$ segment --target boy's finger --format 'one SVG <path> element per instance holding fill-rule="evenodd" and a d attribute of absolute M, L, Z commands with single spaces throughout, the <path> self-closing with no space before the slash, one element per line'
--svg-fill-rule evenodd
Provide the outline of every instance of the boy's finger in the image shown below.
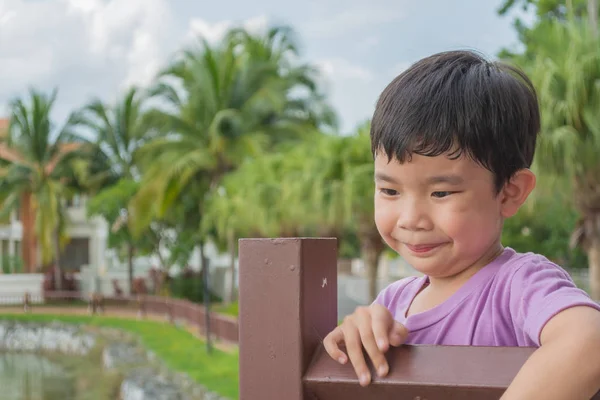
<path fill-rule="evenodd" d="M 369 384 L 371 379 L 369 370 L 364 358 L 362 349 L 363 349 L 359 332 L 355 325 L 345 325 L 342 329 L 344 334 L 344 338 L 349 359 L 355 370 L 361 386 L 365 386 Z"/>
<path fill-rule="evenodd" d="M 406 340 L 409 334 L 408 330 L 405 326 L 395 320 L 390 331 L 389 341 L 392 346 L 399 346 L 403 344 Z"/>
<path fill-rule="evenodd" d="M 326 351 L 331 357 L 339 362 L 339 363 L 344 364 L 346 363 L 348 359 L 346 354 L 339 348 L 340 343 L 344 342 L 344 337 L 342 329 L 338 325 L 332 332 L 327 335 L 323 341 L 323 344 Z"/>
<path fill-rule="evenodd" d="M 376 306 L 371 308 L 372 331 L 376 341 L 378 349 L 382 352 L 386 352 L 389 348 L 389 333 L 391 328 L 393 324 L 393 320 L 388 310 L 381 306 Z"/>
<path fill-rule="evenodd" d="M 383 353 L 379 348 L 374 335 L 372 325 L 373 321 L 366 321 L 360 324 L 359 326 L 361 338 L 363 345 L 373 364 L 376 369 L 379 376 L 385 376 L 388 371 L 388 367 L 387 362 Z"/>

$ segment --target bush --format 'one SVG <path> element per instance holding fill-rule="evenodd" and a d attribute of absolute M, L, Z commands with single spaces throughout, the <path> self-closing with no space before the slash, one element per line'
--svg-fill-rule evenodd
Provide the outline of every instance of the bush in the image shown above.
<path fill-rule="evenodd" d="M 170 292 L 172 297 L 177 298 L 186 299 L 196 303 L 203 303 L 204 299 L 204 293 L 203 278 L 201 272 L 197 272 L 189 268 L 186 268 L 176 277 L 170 279 L 169 284 Z M 221 301 L 220 297 L 210 291 L 210 298 L 211 302 L 219 302 Z"/>
<path fill-rule="evenodd" d="M 61 287 L 61 291 L 75 292 L 79 291 L 79 287 L 72 272 L 65 271 L 61 269 L 60 271 Z M 44 279 L 42 283 L 42 290 L 51 292 L 57 290 L 56 286 L 55 275 L 55 270 L 56 266 L 52 265 L 51 267 L 47 269 L 44 273 Z"/>
<path fill-rule="evenodd" d="M 3 254 L 1 258 L 2 264 L 2 271 L 4 274 L 17 273 L 24 273 L 23 263 L 22 259 L 17 256 L 11 256 Z"/>
<path fill-rule="evenodd" d="M 541 254 L 565 268 L 584 268 L 588 266 L 586 254 L 579 249 L 570 250 L 569 245 L 570 237 L 575 225 L 578 215 L 569 204 L 549 196 L 550 197 L 537 199 L 535 203 L 526 205 L 513 217 L 506 220 L 502 237 L 503 244 L 521 252 L 533 252 Z"/>

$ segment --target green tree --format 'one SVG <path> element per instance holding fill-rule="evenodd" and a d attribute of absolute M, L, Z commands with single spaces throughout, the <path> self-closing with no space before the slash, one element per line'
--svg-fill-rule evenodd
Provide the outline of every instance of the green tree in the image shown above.
<path fill-rule="evenodd" d="M 118 248 L 125 246 L 127 251 L 128 277 L 130 294 L 133 289 L 133 259 L 138 251 L 136 242 L 140 242 L 130 232 L 128 226 L 123 226 L 123 221 L 127 221 L 127 207 L 137 192 L 141 173 L 137 160 L 138 151 L 155 131 L 152 127 L 152 113 L 147 113 L 144 107 L 145 99 L 142 92 L 135 87 L 131 87 L 113 107 L 96 98 L 76 113 L 72 119 L 72 124 L 89 131 L 94 135 L 88 147 L 89 168 L 87 186 L 88 191 L 95 194 L 95 198 L 89 203 L 88 212 L 92 215 L 102 215 L 113 228 L 109 242 L 112 247 Z M 151 233 L 146 230 L 147 235 Z"/>
<path fill-rule="evenodd" d="M 600 102 L 600 55 L 598 37 L 586 21 L 572 20 L 566 22 L 556 21 L 552 23 L 551 29 L 544 38 L 539 38 L 538 51 L 534 61 L 526 66 L 538 91 L 542 116 L 542 131 L 539 142 L 536 159 L 536 166 L 542 171 L 567 177 L 573 182 L 574 204 L 580 215 L 573 237 L 573 244 L 581 246 L 587 253 L 589 262 L 591 295 L 596 299 L 600 299 L 600 227 L 600 164 L 597 155 L 600 151 L 600 118 L 597 112 Z"/>
<path fill-rule="evenodd" d="M 256 236 L 288 236 L 311 235 L 337 237 L 340 243 L 351 231 L 359 243 L 361 256 L 366 264 L 369 276 L 369 296 L 375 298 L 377 291 L 377 265 L 386 247 L 374 223 L 373 184 L 374 165 L 370 151 L 369 124 L 365 123 L 358 128 L 356 134 L 349 136 L 340 136 L 316 134 L 309 140 L 284 152 L 277 153 L 248 162 L 223 180 L 226 194 L 209 203 L 209 211 L 219 215 L 217 226 L 222 236 L 243 231 L 252 233 Z"/>
<path fill-rule="evenodd" d="M 302 137 L 305 130 L 315 123 L 318 116 L 331 121 L 331 113 L 313 111 L 326 109 L 326 105 L 316 106 L 321 101 L 310 68 L 303 66 L 294 67 L 291 59 L 297 56 L 294 43 L 288 29 L 273 28 L 264 36 L 253 36 L 238 29 L 232 30 L 223 42 L 213 47 L 204 42 L 200 47 L 185 50 L 177 60 L 160 74 L 158 83 L 153 91 L 154 95 L 166 105 L 161 111 L 165 135 L 152 141 L 143 149 L 147 160 L 152 160 L 152 164 L 145 173 L 146 181 L 138 198 L 137 210 L 140 214 L 140 226 L 149 222 L 153 215 L 160 215 L 189 183 L 205 185 L 207 190 L 215 190 L 223 175 L 237 168 L 245 158 L 255 156 L 279 143 Z M 155 200 L 151 206 L 146 204 L 143 199 L 150 195 Z M 298 96 L 305 91 L 307 96 Z"/>
<path fill-rule="evenodd" d="M 186 217 L 187 224 L 196 232 L 203 266 L 205 266 L 203 248 L 210 229 L 200 230 L 206 210 L 206 201 L 219 186 L 223 177 L 237 168 L 246 160 L 295 140 L 301 140 L 307 130 L 313 129 L 316 124 L 330 124 L 334 122 L 333 114 L 318 91 L 313 69 L 293 61 L 298 57 L 296 44 L 290 28 L 276 27 L 268 30 L 264 35 L 251 35 L 240 29 L 232 29 L 221 43 L 211 46 L 204 42 L 181 53 L 177 59 L 160 74 L 152 94 L 164 104 L 157 113 L 162 115 L 160 128 L 164 134 L 144 147 L 144 155 L 147 165 L 141 190 L 132 203 L 130 209 L 135 230 L 141 230 L 154 218 L 159 218 L 176 202 L 184 196 L 190 201 L 190 195 L 194 194 L 196 211 Z"/>
<path fill-rule="evenodd" d="M 53 259 L 56 266 L 56 288 L 61 289 L 60 268 L 60 247 L 66 241 L 65 231 L 66 221 L 64 205 L 67 199 L 73 194 L 74 182 L 73 178 L 81 168 L 79 156 L 81 145 L 69 129 L 69 122 L 59 130 L 54 127 L 51 120 L 51 113 L 57 94 L 56 89 L 49 94 L 30 89 L 28 102 L 18 97 L 10 103 L 11 116 L 8 135 L 0 145 L 0 158 L 5 161 L 1 171 L 0 192 L 1 213 L 5 215 L 18 209 L 22 210 L 23 236 L 22 246 L 27 270 L 31 272 L 36 265 L 36 242 L 41 246 L 42 264 L 49 264 Z"/>
<path fill-rule="evenodd" d="M 515 9 L 520 8 L 526 12 L 533 13 L 536 17 L 532 25 L 527 26 L 519 16 L 515 18 L 514 25 L 519 37 L 520 42 L 524 45 L 524 51 L 516 52 L 504 48 L 500 53 L 501 57 L 524 62 L 530 62 L 536 57 L 538 44 L 543 46 L 543 38 L 552 30 L 552 26 L 555 22 L 562 23 L 575 19 L 580 21 L 587 18 L 593 32 L 598 33 L 598 18 L 600 10 L 598 8 L 598 0 L 504 0 L 498 10 L 499 15 L 504 16 Z"/>

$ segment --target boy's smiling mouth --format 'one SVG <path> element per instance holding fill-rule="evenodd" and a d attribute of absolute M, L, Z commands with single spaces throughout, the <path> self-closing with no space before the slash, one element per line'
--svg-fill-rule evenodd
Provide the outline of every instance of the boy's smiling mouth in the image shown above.
<path fill-rule="evenodd" d="M 412 245 L 414 244 L 404 243 L 405 246 L 412 252 L 416 254 L 423 255 L 428 253 L 442 246 L 445 243 L 436 243 L 418 244 Z"/>

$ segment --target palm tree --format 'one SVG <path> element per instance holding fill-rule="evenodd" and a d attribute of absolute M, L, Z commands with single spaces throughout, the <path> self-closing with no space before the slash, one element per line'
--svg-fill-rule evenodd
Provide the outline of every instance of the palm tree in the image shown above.
<path fill-rule="evenodd" d="M 97 201 L 89 204 L 91 211 L 104 217 L 115 230 L 118 226 L 119 233 L 114 237 L 120 238 L 115 245 L 121 245 L 125 242 L 127 253 L 129 291 L 133 291 L 133 259 L 136 253 L 136 240 L 129 231 L 128 224 L 120 224 L 122 215 L 126 214 L 128 203 L 136 193 L 141 172 L 136 159 L 139 149 L 146 143 L 153 132 L 152 125 L 152 114 L 144 111 L 145 98 L 140 90 L 132 86 L 113 107 L 96 98 L 72 117 L 72 124 L 88 129 L 95 137 L 90 142 L 88 157 L 91 161 L 89 174 L 88 191 L 97 192 L 100 199 L 115 197 L 120 201 Z"/>
<path fill-rule="evenodd" d="M 26 269 L 31 272 L 37 267 L 36 251 L 38 241 L 41 246 L 42 263 L 46 264 L 55 259 L 57 278 L 56 285 L 60 290 L 60 246 L 65 227 L 64 200 L 70 196 L 74 173 L 73 160 L 80 148 L 77 138 L 69 132 L 69 122 L 60 130 L 55 129 L 49 117 L 57 94 L 56 89 L 48 95 L 32 89 L 29 93 L 29 105 L 22 99 L 17 98 L 10 103 L 11 115 L 8 136 L 0 144 L 0 157 L 6 164 L 1 170 L 0 191 L 1 213 L 6 214 L 20 208 L 22 217 L 23 229 L 22 251 Z"/>
<path fill-rule="evenodd" d="M 377 294 L 378 261 L 386 248 L 374 222 L 374 185 L 373 181 L 374 171 L 373 157 L 370 152 L 370 123 L 366 122 L 359 125 L 353 135 L 341 137 L 325 135 L 318 148 L 308 145 L 314 155 L 311 171 L 306 175 L 312 186 L 309 199 L 310 209 L 306 211 L 313 216 L 312 222 L 320 235 L 342 238 L 345 232 L 351 231 L 355 233 L 360 244 L 360 252 L 368 273 L 370 299 L 374 300 Z"/>
<path fill-rule="evenodd" d="M 287 123 L 294 122 L 302 126 L 309 124 L 322 130 L 330 130 L 334 133 L 338 126 L 337 115 L 326 100 L 325 95 L 320 92 L 317 84 L 320 75 L 318 69 L 308 64 L 298 64 L 296 60 L 299 53 L 299 49 L 295 33 L 290 27 L 282 26 L 271 27 L 264 35 L 252 35 L 243 29 L 232 29 L 225 39 L 235 47 L 244 49 L 242 57 L 244 63 L 258 66 L 263 65 L 267 70 L 271 70 L 274 66 L 283 92 L 288 92 L 300 89 L 307 92 L 306 96 L 287 97 L 282 110 Z M 273 138 L 276 142 L 281 143 L 282 135 Z"/>
<path fill-rule="evenodd" d="M 369 279 L 369 295 L 373 300 L 377 293 L 377 265 L 386 247 L 374 223 L 373 184 L 374 165 L 370 151 L 369 124 L 365 123 L 358 128 L 356 134 L 351 136 L 315 135 L 301 145 L 292 148 L 285 152 L 276 153 L 245 163 L 235 172 L 224 178 L 222 195 L 213 197 L 208 205 L 207 223 L 216 226 L 221 238 L 226 238 L 228 234 L 238 237 L 243 233 L 255 236 L 288 236 L 313 235 L 343 238 L 347 232 L 355 232 L 360 242 L 361 255 L 367 267 Z"/>
<path fill-rule="evenodd" d="M 574 203 L 581 217 L 572 238 L 572 244 L 582 246 L 588 255 L 590 272 L 590 283 L 591 295 L 596 299 L 600 299 L 600 163 L 598 157 L 600 150 L 600 118 L 598 111 L 600 104 L 600 54 L 598 37 L 590 26 L 583 21 L 572 20 L 567 23 L 554 23 L 545 36 L 539 38 L 538 54 L 533 64 L 528 68 L 539 93 L 542 116 L 542 128 L 536 161 L 537 167 L 543 171 L 568 177 L 572 180 L 574 192 Z"/>
<path fill-rule="evenodd" d="M 304 153 L 307 146 L 301 146 L 289 151 L 273 153 L 267 156 L 250 160 L 241 165 L 237 170 L 224 176 L 218 189 L 210 193 L 207 199 L 201 230 L 206 234 L 211 234 L 214 239 L 225 244 L 230 255 L 230 292 L 226 302 L 235 301 L 235 259 L 237 255 L 237 239 L 244 237 L 281 237 L 300 236 L 307 233 L 314 224 L 307 222 L 315 220 L 310 212 L 309 195 L 311 188 L 303 174 L 307 169 L 293 161 L 297 160 L 303 162 L 308 161 L 299 157 L 299 152 Z"/>
<path fill-rule="evenodd" d="M 206 196 L 217 188 L 224 175 L 234 170 L 249 157 L 254 157 L 279 144 L 301 138 L 306 130 L 313 126 L 316 118 L 330 118 L 333 113 L 313 111 L 317 109 L 325 110 L 326 106 L 312 106 L 323 101 L 318 96 L 313 78 L 305 66 L 294 67 L 290 59 L 294 56 L 296 47 L 287 29 L 274 27 L 263 37 L 254 37 L 240 30 L 232 30 L 223 42 L 213 48 L 203 41 L 199 48 L 188 49 L 161 74 L 153 93 L 164 105 L 158 113 L 162 115 L 164 136 L 156 139 L 143 148 L 147 168 L 141 190 L 131 205 L 132 220 L 138 230 L 148 225 L 153 218 L 163 214 L 181 193 L 193 187 L 204 187 L 204 191 L 197 199 L 199 210 L 198 217 L 202 218 Z M 296 94 L 303 92 L 309 93 L 303 97 Z M 200 250 L 205 239 L 200 237 Z M 200 219 L 195 226 L 202 225 Z"/>

